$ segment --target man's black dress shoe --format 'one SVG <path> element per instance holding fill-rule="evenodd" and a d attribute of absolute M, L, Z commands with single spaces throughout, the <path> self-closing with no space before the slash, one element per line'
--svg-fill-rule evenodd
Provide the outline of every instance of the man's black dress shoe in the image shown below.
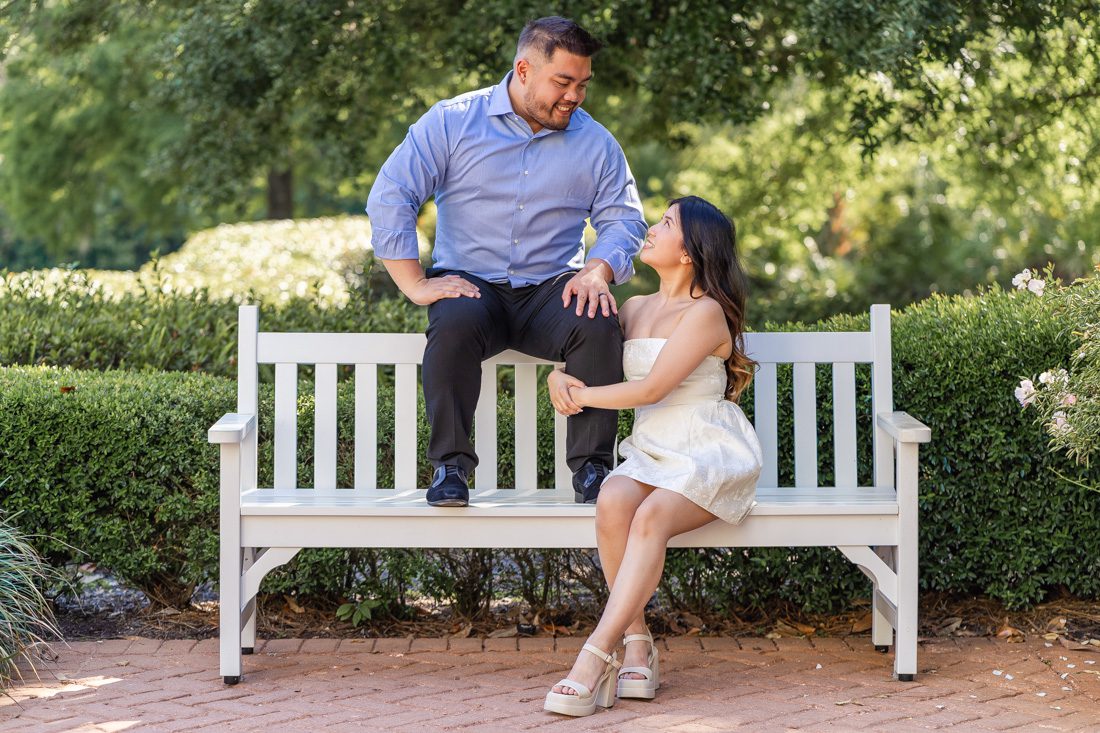
<path fill-rule="evenodd" d="M 469 492 L 466 471 L 460 467 L 452 465 L 442 465 L 435 470 L 431 487 L 427 490 L 427 503 L 432 506 L 443 507 L 464 507 L 469 505 Z"/>
<path fill-rule="evenodd" d="M 573 485 L 576 503 L 595 504 L 597 500 L 601 484 L 610 471 L 601 461 L 587 461 L 582 467 L 573 474 Z"/>

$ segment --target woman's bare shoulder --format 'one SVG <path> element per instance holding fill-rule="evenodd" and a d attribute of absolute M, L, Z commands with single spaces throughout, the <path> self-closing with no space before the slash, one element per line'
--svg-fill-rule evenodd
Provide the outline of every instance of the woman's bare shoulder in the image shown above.
<path fill-rule="evenodd" d="M 628 315 L 642 307 L 647 300 L 652 296 L 649 295 L 636 295 L 629 298 L 618 307 L 620 317 L 623 317 L 624 314 Z"/>
<path fill-rule="evenodd" d="M 685 309 L 684 314 L 685 318 L 689 313 L 693 319 L 710 320 L 725 322 L 725 314 L 722 305 L 716 300 L 706 295 L 702 295 L 694 300 L 692 304 Z"/>
<path fill-rule="evenodd" d="M 629 298 L 620 306 L 620 310 L 634 308 L 639 306 L 652 297 L 652 295 L 642 294 L 640 295 L 635 295 Z"/>

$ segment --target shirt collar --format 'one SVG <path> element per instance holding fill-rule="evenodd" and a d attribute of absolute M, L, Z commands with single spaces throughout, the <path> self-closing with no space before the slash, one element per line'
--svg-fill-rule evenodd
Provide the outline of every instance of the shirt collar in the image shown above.
<path fill-rule="evenodd" d="M 510 70 L 499 84 L 494 89 L 490 96 L 489 102 L 488 113 L 491 116 L 500 116 L 512 113 L 514 112 L 508 92 L 508 87 L 514 71 Z"/>
<path fill-rule="evenodd" d="M 488 116 L 501 116 L 514 113 L 514 109 L 511 102 L 508 91 L 509 84 L 515 71 L 510 70 L 499 84 L 493 90 L 489 99 Z M 565 131 L 570 131 L 578 129 L 583 125 L 582 109 L 578 107 L 571 116 L 569 124 Z M 545 129 L 539 134 L 546 134 L 559 131 Z"/>

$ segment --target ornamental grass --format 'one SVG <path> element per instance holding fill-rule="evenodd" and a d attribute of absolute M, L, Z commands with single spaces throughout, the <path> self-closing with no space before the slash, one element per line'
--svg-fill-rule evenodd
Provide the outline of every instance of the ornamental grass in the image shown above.
<path fill-rule="evenodd" d="M 22 677 L 18 663 L 21 658 L 35 672 L 35 662 L 48 657 L 51 653 L 47 639 L 61 639 L 50 603 L 41 590 L 60 580 L 58 572 L 43 561 L 25 535 L 11 523 L 12 517 L 0 516 L 0 689 L 6 688 L 13 679 Z"/>

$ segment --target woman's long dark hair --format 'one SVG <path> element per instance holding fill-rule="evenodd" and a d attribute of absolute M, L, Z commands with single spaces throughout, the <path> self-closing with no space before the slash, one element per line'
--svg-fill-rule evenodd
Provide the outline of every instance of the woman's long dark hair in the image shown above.
<path fill-rule="evenodd" d="M 687 196 L 671 200 L 669 204 L 678 206 L 680 223 L 686 251 L 692 261 L 694 272 L 690 293 L 692 297 L 709 296 L 721 305 L 733 342 L 732 353 L 725 363 L 727 375 L 726 398 L 736 403 L 752 380 L 756 363 L 744 353 L 743 334 L 745 315 L 747 279 L 736 252 L 736 233 L 734 223 L 711 203 L 697 196 Z"/>

